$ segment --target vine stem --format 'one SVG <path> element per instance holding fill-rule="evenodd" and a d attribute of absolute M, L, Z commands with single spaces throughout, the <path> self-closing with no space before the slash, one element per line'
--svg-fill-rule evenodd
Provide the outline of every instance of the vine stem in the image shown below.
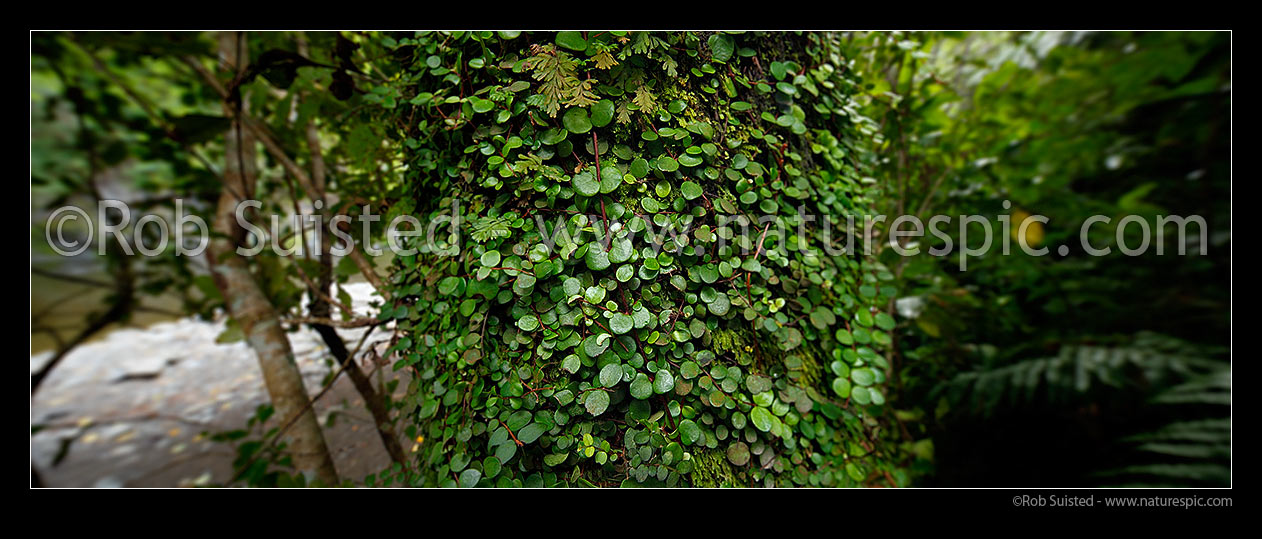
<path fill-rule="evenodd" d="M 501 420 L 499 420 L 500 423 L 505 429 L 518 447 L 525 445 L 517 439 L 511 429 Z"/>
<path fill-rule="evenodd" d="M 766 234 L 770 226 L 770 222 L 768 222 L 763 231 L 760 237 L 759 243 L 755 253 L 754 258 L 756 260 L 760 254 L 765 240 Z"/>
<path fill-rule="evenodd" d="M 601 196 L 601 214 L 604 227 L 604 247 L 606 251 L 609 251 L 611 239 L 611 233 L 605 207 L 605 197 Z M 593 142 L 593 149 L 595 154 L 596 166 L 596 173 L 597 185 L 602 184 L 601 172 L 600 153 L 598 138 L 596 131 L 593 130 L 592 134 Z"/>

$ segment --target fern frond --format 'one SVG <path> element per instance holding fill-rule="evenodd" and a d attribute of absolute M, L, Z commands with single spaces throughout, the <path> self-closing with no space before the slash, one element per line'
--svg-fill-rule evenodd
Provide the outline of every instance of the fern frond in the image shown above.
<path fill-rule="evenodd" d="M 570 100 L 566 101 L 566 105 L 571 106 L 585 107 L 594 104 L 599 100 L 599 96 L 592 91 L 593 80 L 589 79 L 580 82 L 572 88 Z"/>
<path fill-rule="evenodd" d="M 509 224 L 512 222 L 506 217 L 484 217 L 479 219 L 473 224 L 472 237 L 477 241 L 482 243 L 494 238 L 500 238 L 510 236 Z"/>
<path fill-rule="evenodd" d="M 651 114 L 655 112 L 657 107 L 656 97 L 650 92 L 646 86 L 641 85 L 637 88 L 633 102 L 646 114 Z"/>
<path fill-rule="evenodd" d="M 1145 484 L 1169 486 L 1173 484 L 1185 484 L 1190 481 L 1205 481 L 1213 483 L 1229 484 L 1231 471 L 1227 466 L 1215 464 L 1163 464 L 1137 465 L 1101 472 L 1094 475 L 1103 477 L 1129 475 L 1140 476 L 1148 476 L 1159 480 Z"/>
<path fill-rule="evenodd" d="M 1141 451 L 1194 459 L 1208 459 L 1230 457 L 1230 447 L 1226 445 L 1190 444 L 1148 443 L 1139 445 L 1136 449 Z"/>
<path fill-rule="evenodd" d="M 1136 444 L 1134 451 L 1165 461 L 1105 471 L 1103 476 L 1140 476 L 1146 484 L 1164 486 L 1182 486 L 1192 482 L 1206 482 L 1218 485 L 1230 485 L 1231 437 L 1231 421 L 1228 416 L 1200 419 L 1175 421 L 1156 430 L 1126 437 L 1121 441 Z M 1150 401 L 1155 404 L 1176 408 L 1181 405 L 1193 405 L 1192 410 L 1212 410 L 1217 407 L 1207 405 L 1230 405 L 1230 365 L 1220 364 L 1218 369 L 1160 392 Z"/>
<path fill-rule="evenodd" d="M 1036 402 L 1067 402 L 1100 388 L 1161 387 L 1189 378 L 1195 378 L 1163 393 L 1156 402 L 1226 404 L 1230 399 L 1230 374 L 1220 372 L 1221 361 L 1201 355 L 1202 350 L 1176 339 L 1145 332 L 1137 335 L 1128 346 L 1071 345 L 1062 347 L 1057 356 L 1029 359 L 994 369 L 962 373 L 937 389 L 953 404 L 965 404 L 987 416 L 1003 405 L 1024 405 Z"/>
<path fill-rule="evenodd" d="M 1208 404 L 1229 405 L 1231 401 L 1231 378 L 1229 369 L 1224 369 L 1192 380 L 1174 387 L 1162 393 L 1153 399 L 1153 402 L 1164 404 Z"/>
<path fill-rule="evenodd" d="M 560 108 L 561 104 L 574 99 L 576 89 L 581 85 L 577 75 L 577 63 L 566 53 L 557 49 L 551 45 L 536 46 L 532 49 L 533 55 L 525 62 L 525 68 L 532 70 L 532 77 L 541 83 L 537 92 L 528 99 L 528 103 L 537 106 L 551 117 L 555 117 Z"/>
<path fill-rule="evenodd" d="M 1122 440 L 1129 442 L 1203 442 L 1214 443 L 1230 441 L 1231 425 L 1230 419 L 1206 419 L 1200 420 L 1176 422 L 1167 425 L 1158 430 L 1130 436 Z"/>

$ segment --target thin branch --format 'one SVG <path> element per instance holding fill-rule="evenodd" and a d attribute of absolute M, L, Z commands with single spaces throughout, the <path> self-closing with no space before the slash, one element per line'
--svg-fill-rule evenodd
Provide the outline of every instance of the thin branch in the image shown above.
<path fill-rule="evenodd" d="M 340 328 L 356 328 L 381 325 L 386 322 L 375 318 L 363 317 L 344 321 L 318 317 L 291 317 L 283 320 L 284 323 L 294 325 L 308 324 L 325 325 Z"/>
<path fill-rule="evenodd" d="M 256 136 L 266 149 L 297 181 L 306 192 L 313 195 L 321 193 L 307 172 L 294 161 L 274 138 L 265 126 L 244 112 L 239 112 L 241 123 Z M 364 274 L 365 279 L 369 281 L 383 298 L 389 300 L 389 293 L 382 280 L 372 268 L 371 264 L 359 250 L 352 248 L 349 255 Z M 208 70 L 194 57 L 184 57 L 185 61 L 217 92 L 226 100 L 230 97 L 228 91 L 212 73 Z"/>

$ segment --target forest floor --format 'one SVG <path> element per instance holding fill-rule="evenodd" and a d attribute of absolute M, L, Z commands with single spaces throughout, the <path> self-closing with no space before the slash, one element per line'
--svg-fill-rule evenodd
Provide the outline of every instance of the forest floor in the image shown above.
<path fill-rule="evenodd" d="M 255 355 L 245 342 L 217 344 L 224 323 L 185 318 L 140 328 L 116 329 L 104 338 L 77 347 L 52 372 L 31 403 L 31 461 L 46 487 L 163 487 L 225 484 L 233 475 L 234 446 L 211 440 L 209 434 L 244 428 L 258 406 L 268 401 Z M 387 466 L 390 462 L 361 398 L 347 377 L 341 375 L 315 406 L 340 477 L 358 482 Z M 316 332 L 304 328 L 289 335 L 309 393 L 316 396 L 334 369 L 333 361 Z M 367 284 L 347 284 L 356 312 L 367 312 L 372 290 Z M 361 364 L 378 384 L 394 375 L 388 364 Z M 363 346 L 388 347 L 389 332 L 379 329 L 371 334 Z M 352 350 L 366 329 L 338 330 Z M 52 356 L 46 352 L 31 356 L 32 374 Z M 398 397 L 406 390 L 406 379 L 394 390 Z M 272 418 L 267 427 L 275 426 L 279 419 Z"/>

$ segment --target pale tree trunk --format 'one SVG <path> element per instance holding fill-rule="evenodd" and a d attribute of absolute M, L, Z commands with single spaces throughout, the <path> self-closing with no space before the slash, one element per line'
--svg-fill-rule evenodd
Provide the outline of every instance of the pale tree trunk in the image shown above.
<path fill-rule="evenodd" d="M 218 203 L 213 226 L 215 233 L 208 250 L 213 276 L 230 314 L 239 325 L 252 349 L 256 352 L 267 390 L 283 431 L 279 434 L 287 444 L 295 468 L 309 480 L 318 479 L 329 485 L 337 484 L 337 475 L 315 414 L 308 404 L 308 394 L 285 332 L 274 308 L 252 275 L 246 260 L 234 251 L 244 235 L 235 214 L 238 203 L 253 195 L 256 172 L 255 137 L 241 123 L 241 116 L 232 107 L 245 107 L 241 99 L 225 101 L 226 115 L 234 120 L 225 137 L 224 189 Z M 244 35 L 234 32 L 223 32 L 220 36 L 220 64 L 232 78 L 245 71 L 248 58 Z"/>

